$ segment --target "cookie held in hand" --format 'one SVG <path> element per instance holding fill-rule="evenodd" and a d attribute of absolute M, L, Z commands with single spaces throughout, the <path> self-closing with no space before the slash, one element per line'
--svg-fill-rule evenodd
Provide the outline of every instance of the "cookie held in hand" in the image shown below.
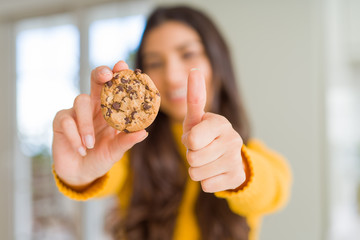
<path fill-rule="evenodd" d="M 150 125 L 155 119 L 159 110 L 160 104 L 160 96 L 159 92 L 149 76 L 143 73 L 138 68 L 134 71 L 128 69 L 115 73 L 114 74 L 113 79 L 105 83 L 102 89 L 101 96 L 101 107 L 104 118 L 108 124 L 118 130 L 128 132 L 134 132 L 144 129 Z"/>

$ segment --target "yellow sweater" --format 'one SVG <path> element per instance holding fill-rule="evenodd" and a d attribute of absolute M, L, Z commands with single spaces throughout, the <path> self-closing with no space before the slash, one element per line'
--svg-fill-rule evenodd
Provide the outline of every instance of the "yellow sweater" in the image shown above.
<path fill-rule="evenodd" d="M 224 191 L 215 193 L 216 196 L 227 200 L 231 210 L 235 213 L 246 217 L 250 229 L 249 240 L 257 240 L 262 216 L 280 209 L 285 205 L 289 198 L 292 179 L 290 169 L 284 158 L 269 149 L 259 141 L 255 140 L 250 140 L 247 145 L 242 147 L 242 154 L 249 167 L 250 172 L 248 181 L 246 186 L 237 192 Z M 117 194 L 120 200 L 119 202 L 121 209 L 126 209 L 131 195 L 131 184 L 126 184 L 128 177 L 128 164 L 129 158 L 127 153 L 123 158 L 115 164 L 109 172 L 85 190 L 81 192 L 77 192 L 65 185 L 58 177 L 54 171 L 55 180 L 60 192 L 70 198 L 77 200 L 87 200 L 91 198 L 105 196 L 111 194 Z M 196 201 L 199 192 L 201 188 L 199 182 L 195 182 L 188 178 L 183 201 L 180 206 L 179 215 L 176 222 L 174 236 L 174 240 L 194 240 L 199 239 L 200 234 L 194 213 L 192 210 Z M 173 127 L 174 135 L 180 152 L 185 161 L 186 148 L 181 144 L 181 138 L 182 130 L 180 125 Z"/>

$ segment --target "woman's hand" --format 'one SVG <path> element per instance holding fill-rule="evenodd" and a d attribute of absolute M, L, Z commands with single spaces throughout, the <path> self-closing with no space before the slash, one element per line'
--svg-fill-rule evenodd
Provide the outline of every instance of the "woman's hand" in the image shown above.
<path fill-rule="evenodd" d="M 52 150 L 55 170 L 58 176 L 67 184 L 78 190 L 81 190 L 110 170 L 114 163 L 121 159 L 124 153 L 134 145 L 146 138 L 147 134 L 145 130 L 127 134 L 123 132 L 120 133 L 106 123 L 102 115 L 100 104 L 100 97 L 101 89 L 104 83 L 112 79 L 113 73 L 108 67 L 102 66 L 93 70 L 91 74 L 91 95 L 82 94 L 76 97 L 72 108 L 65 110 L 59 111 L 56 115 L 53 122 L 53 133 L 54 131 Z M 125 62 L 120 61 L 114 67 L 113 71 L 115 72 L 129 68 Z"/>
<path fill-rule="evenodd" d="M 192 180 L 201 182 L 202 189 L 206 192 L 215 192 L 234 189 L 238 187 L 244 182 L 246 178 L 241 155 L 241 148 L 243 144 L 242 138 L 232 127 L 229 121 L 223 116 L 211 113 L 205 113 L 204 109 L 206 102 L 206 90 L 204 78 L 198 69 L 190 72 L 188 81 L 187 100 L 187 114 L 183 123 L 184 133 L 181 140 L 187 149 L 187 160 L 190 166 L 189 170 L 189 174 Z"/>

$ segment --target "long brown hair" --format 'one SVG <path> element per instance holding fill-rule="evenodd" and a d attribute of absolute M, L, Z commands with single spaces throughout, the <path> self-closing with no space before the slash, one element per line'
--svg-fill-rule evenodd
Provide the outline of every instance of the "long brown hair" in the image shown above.
<path fill-rule="evenodd" d="M 130 165 L 132 176 L 132 196 L 126 214 L 113 225 L 112 232 L 115 239 L 125 238 L 131 240 L 145 239 L 154 240 L 166 240 L 172 238 L 177 217 L 187 178 L 187 173 L 184 162 L 181 158 L 172 134 L 170 121 L 168 116 L 160 111 L 158 116 L 154 122 L 148 129 L 149 135 L 147 139 L 133 147 L 130 154 Z M 223 115 L 231 122 L 234 129 L 242 136 L 245 144 L 249 138 L 249 124 L 239 94 L 229 52 L 224 40 L 211 20 L 200 11 L 184 6 L 177 7 L 162 7 L 155 9 L 149 17 L 136 58 L 136 67 L 143 70 L 142 53 L 144 40 L 152 29 L 169 20 L 179 21 L 186 24 L 196 30 L 200 36 L 206 52 L 211 64 L 213 73 L 213 83 L 216 88 L 211 112 Z M 245 218 L 235 214 L 230 210 L 226 200 L 218 198 L 211 194 L 200 191 L 195 208 L 195 212 L 201 232 L 202 239 L 211 240 L 232 239 L 247 240 L 249 229 Z"/>

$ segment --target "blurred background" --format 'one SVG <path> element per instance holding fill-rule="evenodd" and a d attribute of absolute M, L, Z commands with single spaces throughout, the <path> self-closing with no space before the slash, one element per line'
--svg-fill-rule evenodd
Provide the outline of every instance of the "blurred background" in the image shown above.
<path fill-rule="evenodd" d="M 360 13 L 360 0 L 227 0 L 223 1 L 207 0 L 168 1 L 162 0 L 51 0 L 0 0 L 0 101 L 2 108 L 0 122 L 0 229 L 1 239 L 99 240 L 108 238 L 104 226 L 104 220 L 113 203 L 111 198 L 91 201 L 83 203 L 71 201 L 57 192 L 51 172 L 51 152 L 52 120 L 58 110 L 71 107 L 74 97 L 80 93 L 89 93 L 89 77 L 91 69 L 99 65 L 113 66 L 119 59 L 125 59 L 131 65 L 144 27 L 147 14 L 158 4 L 188 4 L 204 11 L 212 17 L 222 31 L 230 46 L 238 78 L 253 125 L 253 135 L 281 153 L 288 159 L 294 173 L 294 182 L 291 199 L 288 206 L 280 212 L 264 217 L 260 240 L 298 239 L 317 240 L 360 240 Z"/>

